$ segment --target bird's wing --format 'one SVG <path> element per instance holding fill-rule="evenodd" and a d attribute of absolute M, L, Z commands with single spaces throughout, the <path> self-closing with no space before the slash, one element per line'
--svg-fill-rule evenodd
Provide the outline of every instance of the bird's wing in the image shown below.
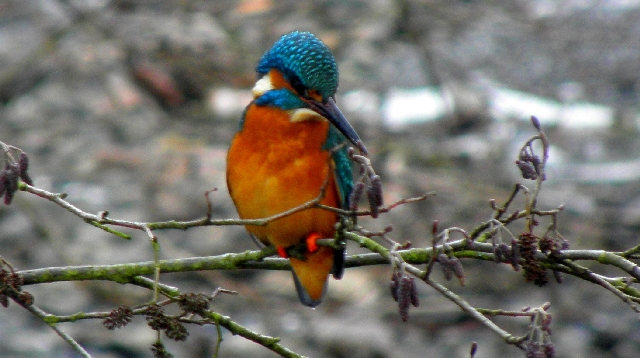
<path fill-rule="evenodd" d="M 353 187 L 353 176 L 351 162 L 348 155 L 347 146 L 348 140 L 335 128 L 330 126 L 328 135 L 323 149 L 332 151 L 332 162 L 334 171 L 334 175 L 340 201 L 340 205 L 342 209 L 349 209 L 350 203 L 350 197 Z M 334 253 L 332 273 L 335 279 L 341 279 L 344 272 L 345 249 L 346 245 L 341 249 L 334 249 Z"/>

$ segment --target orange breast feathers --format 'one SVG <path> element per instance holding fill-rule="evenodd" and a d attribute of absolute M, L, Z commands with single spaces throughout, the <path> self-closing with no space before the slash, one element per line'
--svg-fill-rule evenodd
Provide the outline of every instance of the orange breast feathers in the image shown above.
<path fill-rule="evenodd" d="M 311 120 L 290 123 L 288 112 L 272 107 L 251 105 L 246 112 L 243 127 L 236 135 L 233 140 L 227 156 L 227 182 L 229 191 L 241 218 L 246 219 L 266 218 L 293 208 L 318 197 L 325 184 L 326 192 L 321 202 L 326 205 L 340 207 L 339 199 L 331 161 L 331 152 L 321 150 L 327 136 L 329 123 L 325 121 Z M 338 219 L 337 214 L 321 209 L 309 209 L 271 222 L 265 226 L 246 225 L 246 229 L 264 243 L 282 247 L 286 247 L 300 243 L 312 232 L 318 233 L 323 237 L 333 237 L 335 232 L 334 226 Z"/>

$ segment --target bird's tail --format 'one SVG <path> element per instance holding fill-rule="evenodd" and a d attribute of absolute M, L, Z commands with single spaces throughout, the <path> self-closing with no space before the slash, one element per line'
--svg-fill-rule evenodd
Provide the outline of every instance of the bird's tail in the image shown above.
<path fill-rule="evenodd" d="M 290 260 L 293 271 L 293 277 L 300 301 L 304 304 L 310 307 L 314 307 L 320 304 L 326 291 L 328 274 L 332 272 L 334 257 L 333 249 L 322 245 L 315 253 L 305 253 L 306 261 L 301 260 L 291 257 Z"/>

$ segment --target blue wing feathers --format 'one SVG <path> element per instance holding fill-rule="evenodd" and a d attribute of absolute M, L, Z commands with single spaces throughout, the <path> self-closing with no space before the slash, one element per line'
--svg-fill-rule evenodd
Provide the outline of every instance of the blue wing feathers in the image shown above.
<path fill-rule="evenodd" d="M 353 186 L 353 178 L 351 162 L 348 156 L 347 147 L 343 146 L 336 150 L 339 145 L 348 143 L 346 138 L 333 126 L 330 126 L 328 135 L 323 148 L 325 150 L 333 150 L 332 157 L 334 165 L 334 172 L 342 209 L 348 209 L 349 205 L 349 199 Z"/>

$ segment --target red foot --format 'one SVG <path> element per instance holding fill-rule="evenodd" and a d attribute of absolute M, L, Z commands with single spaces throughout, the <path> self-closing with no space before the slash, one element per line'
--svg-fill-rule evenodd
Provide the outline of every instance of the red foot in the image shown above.
<path fill-rule="evenodd" d="M 306 237 L 307 250 L 309 253 L 313 253 L 317 251 L 318 251 L 319 248 L 316 241 L 322 238 L 318 233 L 311 233 Z"/>
<path fill-rule="evenodd" d="M 289 256 L 285 247 L 278 247 L 280 246 L 276 247 L 277 252 L 280 257 L 285 258 L 289 258 Z"/>

